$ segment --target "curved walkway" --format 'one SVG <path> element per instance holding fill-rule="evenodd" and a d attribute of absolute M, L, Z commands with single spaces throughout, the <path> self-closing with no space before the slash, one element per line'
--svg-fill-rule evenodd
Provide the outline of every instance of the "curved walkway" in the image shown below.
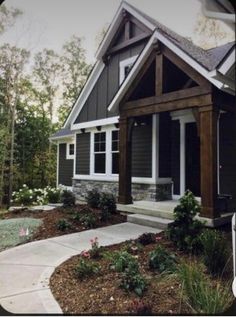
<path fill-rule="evenodd" d="M 122 242 L 126 240 L 136 238 L 141 234 L 145 232 L 159 232 L 161 230 L 130 223 L 123 223 L 116 225 L 110 226 L 62 236 L 34 242 L 23 245 L 4 251 L 0 253 L 0 305 L 6 310 L 12 313 L 31 314 L 35 313 L 42 314 L 62 314 L 61 309 L 51 293 L 49 286 L 49 279 L 56 267 L 72 256 L 78 254 L 82 251 L 90 248 L 90 238 L 98 237 L 100 246 L 110 245 Z"/>

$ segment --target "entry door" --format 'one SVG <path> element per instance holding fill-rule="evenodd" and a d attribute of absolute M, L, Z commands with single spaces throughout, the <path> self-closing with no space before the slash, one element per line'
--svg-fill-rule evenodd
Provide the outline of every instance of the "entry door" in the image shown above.
<path fill-rule="evenodd" d="M 186 190 L 188 189 L 192 191 L 195 196 L 199 197 L 201 196 L 200 191 L 200 138 L 198 137 L 197 130 L 197 126 L 195 122 L 193 123 L 186 123 L 185 132 L 185 182 Z"/>

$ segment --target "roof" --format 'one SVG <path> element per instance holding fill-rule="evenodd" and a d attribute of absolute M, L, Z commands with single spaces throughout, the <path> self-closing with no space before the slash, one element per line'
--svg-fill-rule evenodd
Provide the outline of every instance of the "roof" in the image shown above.
<path fill-rule="evenodd" d="M 67 137 L 69 137 L 73 135 L 73 132 L 69 129 L 62 129 L 58 131 L 49 138 L 52 139 L 57 139 Z"/>

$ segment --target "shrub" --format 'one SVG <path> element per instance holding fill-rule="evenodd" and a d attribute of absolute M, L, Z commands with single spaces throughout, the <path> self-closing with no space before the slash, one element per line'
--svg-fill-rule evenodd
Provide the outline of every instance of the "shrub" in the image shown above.
<path fill-rule="evenodd" d="M 97 189 L 93 189 L 93 190 L 87 192 L 86 201 L 89 207 L 94 208 L 98 208 L 99 206 L 100 198 L 100 194 Z"/>
<path fill-rule="evenodd" d="M 99 207 L 103 212 L 104 210 L 112 214 L 116 212 L 116 200 L 114 195 L 110 193 L 102 193 L 100 197 Z"/>
<path fill-rule="evenodd" d="M 213 285 L 211 280 L 207 279 L 201 268 L 195 264 L 188 264 L 184 263 L 180 265 L 178 270 L 178 274 L 181 280 L 185 294 L 187 297 L 188 304 L 191 306 L 194 314 L 203 314 L 212 315 L 221 314 L 227 310 L 231 306 L 233 301 L 233 297 L 231 289 L 231 285 L 222 285 L 218 282 Z"/>
<path fill-rule="evenodd" d="M 98 238 L 96 236 L 95 238 L 90 240 L 91 244 L 91 249 L 89 251 L 90 257 L 95 259 L 100 257 L 100 253 L 101 249 L 99 246 Z"/>
<path fill-rule="evenodd" d="M 87 259 L 80 259 L 79 263 L 74 269 L 75 274 L 79 279 L 83 279 L 99 273 L 100 269 L 100 267 L 94 263 Z"/>
<path fill-rule="evenodd" d="M 156 241 L 155 238 L 155 234 L 153 233 L 145 233 L 141 235 L 138 238 L 138 242 L 143 245 L 145 246 L 146 245 L 154 243 Z"/>
<path fill-rule="evenodd" d="M 61 200 L 61 190 L 56 188 L 52 188 L 48 186 L 49 187 L 46 187 L 48 202 L 51 203 L 59 203 Z"/>
<path fill-rule="evenodd" d="M 34 191 L 28 187 L 28 186 L 24 184 L 22 188 L 17 192 L 13 192 L 12 196 L 13 198 L 12 202 L 22 205 L 29 206 L 27 205 L 31 205 L 36 201 L 36 197 Z"/>
<path fill-rule="evenodd" d="M 68 190 L 63 190 L 62 194 L 61 195 L 61 202 L 62 202 L 64 207 L 71 207 L 75 205 L 75 197 L 74 193 Z"/>
<path fill-rule="evenodd" d="M 137 268 L 138 268 L 138 263 L 136 259 L 130 254 L 126 251 L 118 251 L 120 252 L 115 252 L 107 254 L 107 256 L 105 256 L 111 260 L 111 268 L 115 270 L 117 272 L 124 272 L 127 267 L 131 264 Z"/>
<path fill-rule="evenodd" d="M 185 195 L 180 199 L 180 203 L 174 210 L 174 222 L 168 226 L 167 234 L 170 240 L 172 240 L 179 249 L 190 252 L 196 252 L 200 250 L 201 246 L 198 236 L 203 228 L 203 224 L 199 221 L 194 219 L 195 215 L 200 211 L 200 207 L 194 196 L 190 191 L 186 191 Z"/>
<path fill-rule="evenodd" d="M 132 314 L 140 316 L 150 316 L 152 313 L 152 309 L 150 305 L 146 303 L 139 299 L 134 299 L 132 303 L 130 305 L 128 309 L 130 312 Z"/>
<path fill-rule="evenodd" d="M 71 226 L 69 222 L 68 222 L 64 219 L 59 219 L 57 222 L 56 227 L 57 225 L 58 230 L 62 231 L 66 231 L 66 230 L 71 228 Z"/>
<path fill-rule="evenodd" d="M 91 213 L 85 213 L 87 214 L 83 214 L 80 216 L 80 220 L 81 224 L 86 228 L 84 229 L 89 229 L 94 228 L 96 224 L 96 220 L 97 220 L 95 216 Z"/>
<path fill-rule="evenodd" d="M 207 268 L 210 273 L 214 275 L 218 275 L 222 273 L 227 263 L 229 256 L 229 252 L 227 242 L 223 234 L 216 230 L 215 230 L 205 229 L 200 236 L 200 240 L 202 244 L 203 248 L 203 261 Z"/>
<path fill-rule="evenodd" d="M 174 254 L 170 254 L 165 248 L 161 246 L 157 246 L 157 247 L 154 251 L 150 252 L 149 257 L 149 267 L 152 269 L 159 271 L 160 273 L 165 272 L 169 272 L 171 273 L 175 271 L 176 265 L 176 259 Z"/>
<path fill-rule="evenodd" d="M 128 241 L 124 247 L 123 250 L 126 251 L 131 254 L 135 255 L 140 251 L 143 249 L 143 245 L 140 245 L 142 244 L 136 242 L 135 240 L 130 240 L 132 241 Z"/>

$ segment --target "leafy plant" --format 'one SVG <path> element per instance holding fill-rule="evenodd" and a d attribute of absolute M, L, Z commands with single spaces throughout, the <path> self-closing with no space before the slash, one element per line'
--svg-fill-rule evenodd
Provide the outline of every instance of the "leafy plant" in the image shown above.
<path fill-rule="evenodd" d="M 146 303 L 139 299 L 134 299 L 130 305 L 128 310 L 129 310 L 131 314 L 137 315 L 140 316 L 150 316 L 152 313 L 152 309 L 150 305 Z"/>
<path fill-rule="evenodd" d="M 36 201 L 36 197 L 34 191 L 31 189 L 25 184 L 24 184 L 22 188 L 17 192 L 13 192 L 12 197 L 13 197 L 13 201 L 12 202 L 22 205 L 29 206 L 27 205 L 31 205 Z"/>
<path fill-rule="evenodd" d="M 149 257 L 149 267 L 152 269 L 159 271 L 160 273 L 165 272 L 169 272 L 171 273 L 175 271 L 176 267 L 176 259 L 174 254 L 170 254 L 163 246 L 160 245 L 156 247 L 156 248 L 154 251 L 150 252 Z"/>
<path fill-rule="evenodd" d="M 75 274 L 79 279 L 83 279 L 99 273 L 100 271 L 100 267 L 96 264 L 92 262 L 88 259 L 82 258 L 84 259 L 80 259 L 79 263 L 74 269 Z"/>
<path fill-rule="evenodd" d="M 58 229 L 58 230 L 62 231 L 66 231 L 66 230 L 71 228 L 71 224 L 64 219 L 59 219 L 56 224 L 56 225 Z"/>
<path fill-rule="evenodd" d="M 178 273 L 181 280 L 185 294 L 187 297 L 188 304 L 191 306 L 194 314 L 203 314 L 212 315 L 221 314 L 227 310 L 231 306 L 233 302 L 233 297 L 230 284 L 222 285 L 218 282 L 214 283 L 210 280 L 209 280 L 203 272 L 201 268 L 194 263 L 191 264 L 183 263 L 179 266 Z"/>
<path fill-rule="evenodd" d="M 146 245 L 154 243 L 156 241 L 155 238 L 155 234 L 153 233 L 144 233 L 138 237 L 138 242 L 143 245 L 145 246 Z"/>
<path fill-rule="evenodd" d="M 111 268 L 115 270 L 117 272 L 124 272 L 127 267 L 131 264 L 135 267 L 138 268 L 138 263 L 136 259 L 130 254 L 126 251 L 118 251 L 120 252 L 115 252 L 107 254 L 106 257 L 110 259 L 108 260 L 111 260 Z"/>
<path fill-rule="evenodd" d="M 130 240 L 132 241 L 128 241 L 125 246 L 124 245 L 123 251 L 126 251 L 131 254 L 135 255 L 143 249 L 143 245 L 142 245 L 134 240 Z"/>
<path fill-rule="evenodd" d="M 110 193 L 102 193 L 100 197 L 99 208 L 103 211 L 105 210 L 106 212 L 111 213 L 111 214 L 116 212 L 116 200 L 114 195 Z"/>
<path fill-rule="evenodd" d="M 80 217 L 80 221 L 83 226 L 87 229 L 89 229 L 94 228 L 96 224 L 96 220 L 97 220 L 95 216 L 91 213 L 85 213 L 87 214 L 82 214 Z"/>
<path fill-rule="evenodd" d="M 49 187 L 46 187 L 48 202 L 51 203 L 59 203 L 61 200 L 61 190 L 56 188 L 52 188 L 48 186 Z"/>
<path fill-rule="evenodd" d="M 170 240 L 172 240 L 179 249 L 190 252 L 198 252 L 201 248 L 201 244 L 198 238 L 198 236 L 203 228 L 203 224 L 199 221 L 193 219 L 200 210 L 200 207 L 194 196 L 191 191 L 186 191 L 185 195 L 180 199 L 180 204 L 174 208 L 174 222 L 169 225 L 167 230 L 167 234 Z"/>
<path fill-rule="evenodd" d="M 203 260 L 209 272 L 214 275 L 218 275 L 221 274 L 225 267 L 227 263 L 229 257 L 229 253 L 227 241 L 222 233 L 216 230 L 205 229 L 201 234 L 199 239 L 202 244 L 203 248 Z"/>
<path fill-rule="evenodd" d="M 93 190 L 87 192 L 86 201 L 89 207 L 93 208 L 97 208 L 99 207 L 100 199 L 100 194 L 97 189 L 93 189 Z"/>
<path fill-rule="evenodd" d="M 91 249 L 89 251 L 90 257 L 95 259 L 100 257 L 101 249 L 99 246 L 98 238 L 96 236 L 95 238 L 90 240 L 91 244 Z"/>
<path fill-rule="evenodd" d="M 62 202 L 64 207 L 71 207 L 75 205 L 75 197 L 74 193 L 69 190 L 63 190 L 62 194 L 61 195 L 61 202 Z"/>

